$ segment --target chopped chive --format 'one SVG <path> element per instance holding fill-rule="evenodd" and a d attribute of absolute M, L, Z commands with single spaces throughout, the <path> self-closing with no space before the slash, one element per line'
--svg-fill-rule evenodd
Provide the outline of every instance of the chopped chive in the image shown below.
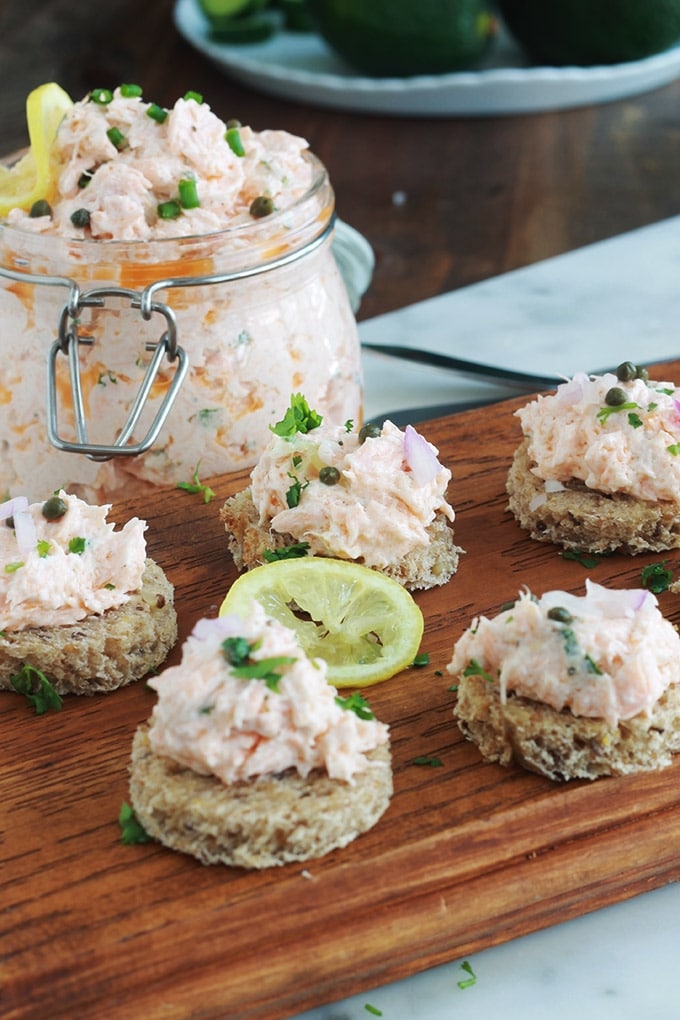
<path fill-rule="evenodd" d="M 225 138 L 230 148 L 234 154 L 240 157 L 244 156 L 245 152 L 238 127 L 229 127 L 225 134 Z"/>
<path fill-rule="evenodd" d="M 125 148 L 128 144 L 124 135 L 120 130 L 120 129 L 114 126 L 108 129 L 106 133 L 109 140 L 115 147 L 119 151 Z"/>
<path fill-rule="evenodd" d="M 193 90 L 188 90 L 185 94 L 183 98 L 188 101 L 188 100 L 192 100 L 201 105 L 203 101 L 203 95 Z"/>
<path fill-rule="evenodd" d="M 138 97 L 142 96 L 142 87 L 136 84 L 120 84 L 120 95 L 127 98 Z"/>
<path fill-rule="evenodd" d="M 181 214 L 181 207 L 179 202 L 175 200 L 171 200 L 157 204 L 157 210 L 158 216 L 162 219 L 173 219 L 178 218 Z"/>
<path fill-rule="evenodd" d="M 183 209 L 190 209 L 199 207 L 200 205 L 196 183 L 194 179 L 184 179 L 179 182 L 178 186 L 180 203 Z"/>
<path fill-rule="evenodd" d="M 90 99 L 98 105 L 107 105 L 113 100 L 113 94 L 109 89 L 101 88 L 96 88 L 91 91 L 90 95 Z"/>
<path fill-rule="evenodd" d="M 161 124 L 167 119 L 168 111 L 155 103 L 151 103 L 147 109 L 146 114 L 152 119 Z"/>

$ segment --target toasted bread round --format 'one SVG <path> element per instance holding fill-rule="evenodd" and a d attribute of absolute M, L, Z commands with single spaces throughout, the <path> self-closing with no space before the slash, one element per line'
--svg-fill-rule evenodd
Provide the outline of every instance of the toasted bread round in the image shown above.
<path fill-rule="evenodd" d="M 134 735 L 130 768 L 130 797 L 133 810 L 149 835 L 168 847 L 192 855 L 205 865 L 218 863 L 251 869 L 261 869 L 319 857 L 354 840 L 377 822 L 388 806 L 392 791 L 391 753 L 386 743 L 367 755 L 372 766 L 357 775 L 353 784 L 331 778 L 317 770 L 303 778 L 294 770 L 228 786 L 215 777 L 202 775 L 152 751 L 146 725 L 141 725 Z"/>
<path fill-rule="evenodd" d="M 648 502 L 625 494 L 606 494 L 590 489 L 575 480 L 562 491 L 546 493 L 543 481 L 533 473 L 526 438 L 515 453 L 506 484 L 509 500 L 508 507 L 523 529 L 528 531 L 533 539 L 593 553 L 604 553 L 616 550 L 631 554 L 680 548 L 680 503 L 671 501 Z"/>
<path fill-rule="evenodd" d="M 430 540 L 426 546 L 416 548 L 400 559 L 379 569 L 410 590 L 426 589 L 445 584 L 457 570 L 461 549 L 455 545 L 453 529 L 445 516 L 439 512 L 427 529 Z M 238 570 L 250 569 L 265 562 L 264 550 L 275 550 L 295 543 L 299 540 L 288 534 L 278 533 L 266 525 L 260 525 L 258 513 L 252 499 L 251 490 L 248 488 L 228 499 L 219 512 L 228 535 L 228 545 Z"/>
<path fill-rule="evenodd" d="M 507 765 L 513 761 L 552 780 L 587 779 L 656 770 L 671 765 L 672 755 L 680 751 L 680 681 L 670 685 L 648 714 L 641 713 L 614 726 L 601 719 L 574 716 L 567 708 L 559 711 L 546 704 L 509 693 L 506 704 L 501 704 L 499 687 L 481 676 L 459 676 L 457 699 L 454 715 L 463 735 L 478 747 L 485 760 Z"/>
<path fill-rule="evenodd" d="M 0 689 L 11 689 L 10 679 L 26 663 L 42 671 L 58 693 L 92 694 L 117 688 L 139 679 L 162 664 L 177 639 L 177 621 L 174 603 L 174 590 L 161 568 L 152 559 L 147 559 L 141 588 L 123 605 L 99 615 L 91 615 L 74 624 L 32 628 L 16 632 L 4 631 L 0 637 Z"/>

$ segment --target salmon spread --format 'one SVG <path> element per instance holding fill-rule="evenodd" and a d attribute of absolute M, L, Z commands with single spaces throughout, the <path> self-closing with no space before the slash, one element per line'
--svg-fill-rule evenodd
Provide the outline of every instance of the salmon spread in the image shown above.
<path fill-rule="evenodd" d="M 317 768 L 325 771 L 331 778 L 351 782 L 357 773 L 384 765 L 368 761 L 365 754 L 388 740 L 388 727 L 374 719 L 370 711 L 354 712 L 351 699 L 338 698 L 336 689 L 327 682 L 325 661 L 307 659 L 293 632 L 267 615 L 255 601 L 247 619 L 234 615 L 199 620 L 183 646 L 181 664 L 169 667 L 148 683 L 159 695 L 152 713 L 149 739 L 153 750 L 203 775 L 213 775 L 227 785 L 293 769 L 304 777 Z"/>
<path fill-rule="evenodd" d="M 400 559 L 407 553 L 429 543 L 427 528 L 438 512 L 454 521 L 454 510 L 445 499 L 451 472 L 439 462 L 437 449 L 409 425 L 404 432 L 388 420 L 368 436 L 364 430 L 356 431 L 350 421 L 344 426 L 325 425 L 320 422 L 307 431 L 288 435 L 275 433 L 251 474 L 251 495 L 261 523 L 300 542 L 308 542 L 310 553 L 356 560 L 372 567 L 383 567 Z"/>
<path fill-rule="evenodd" d="M 645 589 L 611 590 L 588 580 L 584 597 L 561 591 L 548 591 L 537 599 L 528 591 L 522 592 L 514 605 L 493 618 L 478 617 L 456 643 L 448 670 L 452 674 L 478 675 L 499 686 L 502 704 L 510 693 L 547 704 L 559 712 L 566 707 L 576 716 L 601 718 L 611 725 L 649 711 L 669 686 L 680 679 L 680 637 L 675 627 L 661 615 L 656 597 Z"/>
<path fill-rule="evenodd" d="M 0 504 L 0 630 L 17 631 L 32 628 L 70 624 L 120 606 L 129 600 L 130 593 L 140 589 L 146 559 L 145 522 L 133 517 L 118 531 L 106 519 L 111 506 L 92 506 L 62 490 L 42 503 L 29 503 L 26 497 L 19 496 Z"/>
<path fill-rule="evenodd" d="M 595 491 L 610 494 L 621 493 L 646 501 L 680 500 L 680 392 L 673 383 L 648 381 L 644 376 L 622 381 L 614 372 L 595 377 L 579 372 L 573 378 L 558 386 L 555 393 L 541 396 L 516 412 L 528 441 L 528 453 L 534 475 L 546 481 L 546 492 L 554 491 L 576 479 Z"/>

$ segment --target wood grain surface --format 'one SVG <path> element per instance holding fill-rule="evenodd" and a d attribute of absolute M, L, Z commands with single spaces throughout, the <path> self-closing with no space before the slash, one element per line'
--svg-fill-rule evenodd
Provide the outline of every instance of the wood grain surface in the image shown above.
<path fill-rule="evenodd" d="M 452 720 L 454 698 L 445 669 L 455 640 L 477 612 L 492 614 L 524 584 L 539 592 L 555 586 L 582 593 L 585 577 L 619 586 L 639 586 L 642 566 L 660 557 L 605 557 L 591 570 L 563 558 L 556 547 L 529 541 L 506 512 L 505 474 L 520 431 L 512 412 L 525 398 L 421 425 L 453 472 L 451 496 L 457 511 L 456 537 L 466 551 L 458 573 L 444 589 L 416 595 L 427 620 L 422 649 L 430 654 L 430 665 L 410 669 L 367 693 L 377 716 L 391 725 L 396 790 L 388 811 L 372 831 L 323 859 L 257 873 L 207 866 L 154 844 L 122 846 L 117 816 L 127 792 L 127 767 L 133 731 L 150 713 L 154 697 L 143 682 L 109 695 L 67 699 L 61 712 L 35 717 L 24 698 L 10 693 L 0 696 L 0 1014 L 4 1020 L 130 1020 L 241 1020 L 277 1020 L 573 917 L 680 878 L 680 762 L 656 774 L 559 785 L 525 771 L 482 763 L 475 747 L 463 740 Z M 244 486 L 245 474 L 211 479 L 217 497 L 208 504 L 180 490 L 163 491 L 115 506 L 111 517 L 121 523 L 134 513 L 149 520 L 148 548 L 174 582 L 182 639 L 199 617 L 214 614 L 234 575 L 218 513 L 223 498 Z M 659 600 L 670 619 L 680 620 L 680 599 L 666 593 Z M 440 759 L 439 766 L 416 765 L 419 755 Z"/>

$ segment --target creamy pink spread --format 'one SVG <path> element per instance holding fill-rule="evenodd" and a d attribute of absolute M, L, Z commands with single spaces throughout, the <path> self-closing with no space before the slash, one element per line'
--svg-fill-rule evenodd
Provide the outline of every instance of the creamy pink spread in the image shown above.
<path fill-rule="evenodd" d="M 640 499 L 655 501 L 680 499 L 680 392 L 673 383 L 645 381 L 641 378 L 622 383 L 612 372 L 597 377 L 578 372 L 574 377 L 558 387 L 555 393 L 539 397 L 516 412 L 529 443 L 529 457 L 535 464 L 531 470 L 548 484 L 546 492 L 573 479 L 578 479 L 591 489 L 606 493 L 625 493 Z M 613 387 L 622 390 L 626 399 L 616 407 L 607 403 L 606 396 Z"/>
<path fill-rule="evenodd" d="M 71 624 L 93 614 L 100 614 L 122 605 L 129 600 L 130 593 L 140 588 L 146 559 L 145 522 L 133 517 L 118 531 L 106 519 L 111 506 L 92 506 L 62 490 L 57 494 L 67 506 L 66 512 L 56 520 L 47 520 L 42 511 L 43 503 L 29 504 L 27 498 L 19 496 L 0 504 L 0 630 L 15 631 L 31 628 Z"/>
<path fill-rule="evenodd" d="M 398 561 L 407 553 L 430 542 L 426 528 L 440 512 L 453 522 L 455 513 L 445 498 L 451 472 L 437 460 L 438 450 L 409 425 L 404 432 L 387 420 L 379 435 L 361 440 L 358 433 L 343 426 L 320 425 L 308 432 L 289 437 L 274 435 L 251 474 L 251 493 L 262 524 L 268 524 L 277 532 L 292 535 L 296 541 L 308 541 L 312 553 L 360 561 L 376 568 Z M 337 469 L 337 483 L 324 484 L 321 472 L 328 467 Z M 289 491 L 299 485 L 297 505 L 289 506 Z"/>
<path fill-rule="evenodd" d="M 325 770 L 331 778 L 351 782 L 358 772 L 385 766 L 368 760 L 365 753 L 388 741 L 388 727 L 373 718 L 364 719 L 338 703 L 336 689 L 327 682 L 325 661 L 307 659 L 293 632 L 266 615 L 260 604 L 254 603 L 247 620 L 235 615 L 199 620 L 183 646 L 181 664 L 167 668 L 149 682 L 159 696 L 152 713 L 149 737 L 153 750 L 203 775 L 214 775 L 227 785 L 293 769 L 304 777 L 313 769 Z M 246 673 L 261 664 L 265 677 L 237 675 L 245 649 Z"/>
<path fill-rule="evenodd" d="M 661 615 L 655 595 L 644 589 L 613 590 L 586 580 L 586 594 L 579 597 L 563 591 L 549 591 L 537 599 L 528 591 L 521 592 L 517 603 L 494 618 L 478 617 L 456 643 L 448 671 L 457 676 L 467 670 L 500 685 L 501 702 L 505 703 L 509 692 L 548 704 L 558 711 L 568 707 L 574 715 L 604 719 L 611 725 L 649 711 L 667 688 L 680 679 L 680 637 L 675 627 Z"/>
<path fill-rule="evenodd" d="M 244 155 L 236 155 L 226 138 L 226 125 L 205 102 L 180 97 L 161 123 L 149 116 L 150 104 L 140 97 L 125 97 L 116 89 L 110 102 L 101 104 L 87 98 L 74 104 L 60 126 L 53 155 L 58 168 L 57 199 L 52 204 L 52 215 L 33 218 L 20 209 L 9 212 L 8 223 L 30 231 L 78 237 L 84 233 L 70 222 L 73 212 L 84 209 L 90 213 L 89 235 L 96 239 L 136 240 L 204 234 L 252 220 L 249 210 L 252 201 L 263 194 L 279 205 L 291 205 L 306 192 L 312 182 L 312 165 L 302 158 L 308 142 L 285 131 L 254 132 L 248 125 L 237 128 Z M 179 199 L 179 183 L 185 179 L 194 183 L 200 206 L 184 208 L 176 218 L 159 217 L 158 204 Z"/>

